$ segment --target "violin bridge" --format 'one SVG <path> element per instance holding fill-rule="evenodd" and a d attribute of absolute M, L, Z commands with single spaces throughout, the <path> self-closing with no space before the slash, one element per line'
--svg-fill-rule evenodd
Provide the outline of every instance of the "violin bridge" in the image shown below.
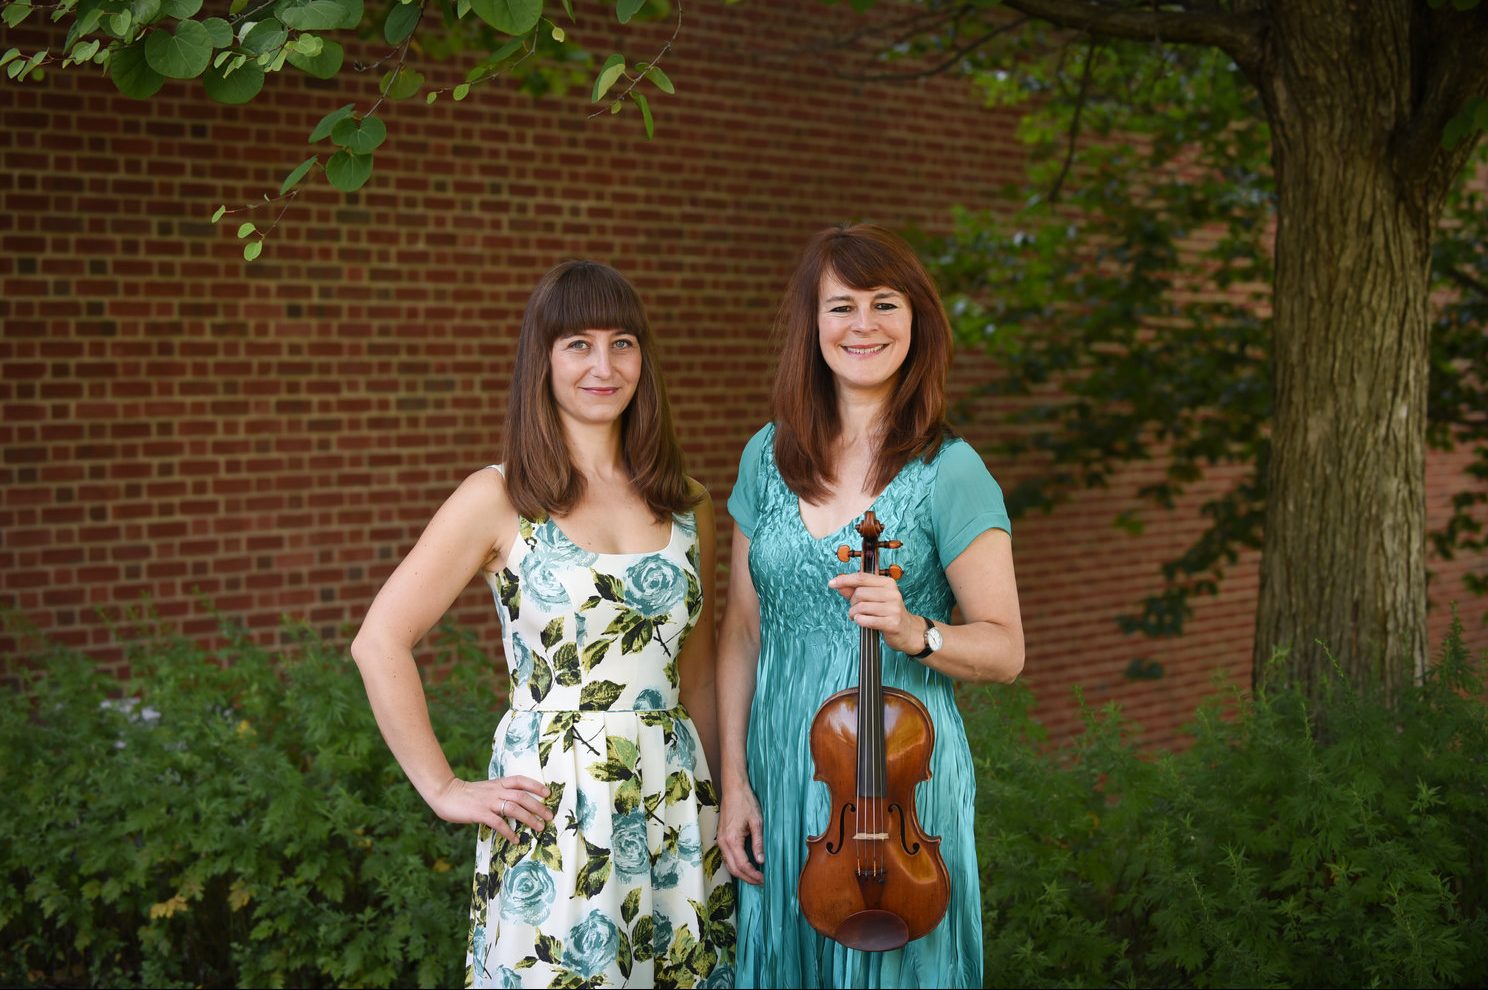
<path fill-rule="evenodd" d="M 886 840 L 890 837 L 887 832 L 867 833 L 869 832 L 858 832 L 852 838 L 856 840 Z"/>

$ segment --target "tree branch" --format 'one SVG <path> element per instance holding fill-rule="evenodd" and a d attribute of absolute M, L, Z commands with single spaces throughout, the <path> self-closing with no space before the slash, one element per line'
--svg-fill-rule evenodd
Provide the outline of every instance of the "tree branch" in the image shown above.
<path fill-rule="evenodd" d="M 1404 181 L 1424 184 L 1432 201 L 1442 197 L 1470 155 L 1476 138 L 1470 135 L 1451 150 L 1442 147 L 1442 135 L 1447 123 L 1460 112 L 1472 97 L 1488 97 L 1488 59 L 1482 56 L 1488 45 L 1488 4 L 1462 12 L 1448 8 L 1421 11 L 1423 38 L 1412 49 L 1412 57 L 1421 61 L 1416 106 L 1406 127 L 1399 133 L 1395 143 L 1396 171 Z"/>
<path fill-rule="evenodd" d="M 1142 7 L 1124 6 L 1093 0 L 1003 0 L 1005 6 L 1063 27 L 1115 38 L 1213 46 L 1226 52 L 1244 68 L 1255 65 L 1261 59 L 1261 36 L 1269 21 L 1260 14 L 1219 12 L 1208 8 L 1184 11 L 1157 9 L 1155 5 Z"/>

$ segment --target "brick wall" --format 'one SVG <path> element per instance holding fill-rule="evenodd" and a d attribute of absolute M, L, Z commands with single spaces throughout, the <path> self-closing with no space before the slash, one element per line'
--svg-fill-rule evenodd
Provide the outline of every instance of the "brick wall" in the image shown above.
<path fill-rule="evenodd" d="M 131 103 L 93 73 L 52 72 L 41 85 L 0 85 L 0 302 L 4 456 L 0 476 L 0 601 L 109 664 L 119 656 L 97 614 L 144 602 L 192 635 L 210 637 L 217 626 L 203 599 L 271 639 L 283 614 L 345 637 L 440 500 L 472 469 L 496 460 L 515 330 L 527 292 L 541 272 L 566 256 L 612 261 L 638 283 L 664 343 L 665 368 L 690 465 L 722 508 L 743 442 L 764 419 L 772 359 L 766 328 L 793 256 L 810 232 L 842 218 L 943 230 L 951 204 L 988 204 L 1020 170 L 1011 114 L 984 111 L 957 80 L 935 79 L 889 87 L 838 80 L 800 46 L 824 28 L 804 25 L 797 3 L 754 1 L 740 8 L 695 3 L 667 67 L 680 95 L 656 100 L 658 136 L 648 143 L 635 116 L 589 118 L 583 92 L 535 101 L 499 84 L 480 88 L 465 104 L 405 102 L 385 110 L 391 136 L 368 186 L 348 198 L 316 184 L 293 205 L 259 263 L 243 264 L 233 222 L 207 223 L 215 206 L 255 201 L 308 153 L 303 139 L 323 113 L 353 99 L 371 103 L 373 78 L 331 88 L 285 71 L 247 108 L 211 104 L 195 85 L 173 84 L 148 104 Z M 1113 617 L 1159 586 L 1157 564 L 1198 532 L 1197 504 L 1226 483 L 1219 475 L 1198 486 L 1182 509 L 1132 538 L 1110 525 L 1145 475 L 1135 468 L 1113 486 L 1017 526 L 1016 548 L 1029 651 L 1026 677 L 1056 733 L 1073 728 L 1070 686 L 1083 684 L 1088 701 L 1118 700 L 1159 741 L 1171 739 L 1217 671 L 1247 677 L 1256 591 L 1255 560 L 1244 560 L 1179 642 L 1149 643 L 1120 636 Z M 1460 597 L 1473 643 L 1488 646 L 1483 603 L 1461 593 L 1462 563 L 1437 565 L 1433 637 L 1440 635 L 1446 600 Z M 647 57 L 671 31 L 665 26 L 628 32 L 593 22 L 574 34 L 585 44 Z M 484 586 L 471 586 L 451 612 L 499 653 L 499 633 Z M 1432 459 L 1432 517 L 1460 481 L 1461 459 Z M 1164 679 L 1132 682 L 1123 673 L 1137 654 L 1164 665 Z M 967 355 L 956 376 L 959 390 L 975 383 L 978 361 Z M 423 66 L 437 86 L 460 80 L 455 70 Z M 991 464 L 1008 481 L 1019 465 Z"/>

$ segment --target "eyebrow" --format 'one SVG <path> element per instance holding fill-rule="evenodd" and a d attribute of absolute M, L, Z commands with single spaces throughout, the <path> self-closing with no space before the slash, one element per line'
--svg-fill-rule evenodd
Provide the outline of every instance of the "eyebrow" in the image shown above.
<path fill-rule="evenodd" d="M 875 294 L 873 298 L 875 301 L 892 296 L 903 296 L 898 290 L 886 289 Z M 853 301 L 852 297 L 840 294 L 834 296 L 828 297 L 822 300 L 822 304 L 838 302 L 849 302 Z"/>

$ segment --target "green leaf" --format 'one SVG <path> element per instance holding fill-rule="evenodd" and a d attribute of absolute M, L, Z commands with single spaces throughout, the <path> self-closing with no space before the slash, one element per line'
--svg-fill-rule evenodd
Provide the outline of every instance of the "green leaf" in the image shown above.
<path fill-rule="evenodd" d="M 639 778 L 634 776 L 626 780 L 616 789 L 613 804 L 617 814 L 626 814 L 640 807 L 642 803 L 642 795 Z"/>
<path fill-rule="evenodd" d="M 552 671 L 546 661 L 540 656 L 534 653 L 533 660 L 533 669 L 529 682 L 529 689 L 535 701 L 540 703 L 550 691 L 553 681 Z"/>
<path fill-rule="evenodd" d="M 623 691 L 622 685 L 606 680 L 588 683 L 581 691 L 580 700 L 580 711 L 599 711 L 609 709 L 620 696 Z"/>
<path fill-rule="evenodd" d="M 340 191 L 347 193 L 354 192 L 364 185 L 372 173 L 373 161 L 371 155 L 361 155 L 344 150 L 335 153 L 329 160 L 326 166 L 327 177 L 331 184 Z M 547 670 L 545 663 L 542 669 Z"/>
<path fill-rule="evenodd" d="M 244 222 L 239 226 L 236 236 L 240 239 L 244 238 L 253 233 L 257 230 L 256 225 L 252 222 Z"/>
<path fill-rule="evenodd" d="M 359 121 L 348 118 L 337 123 L 332 130 L 332 139 L 335 144 L 359 155 L 369 155 L 385 141 L 387 134 L 386 126 L 379 117 L 369 117 Z"/>
<path fill-rule="evenodd" d="M 416 3 L 401 3 L 391 7 L 384 24 L 384 37 L 389 44 L 398 45 L 410 36 L 419 22 L 422 15 L 422 8 Z"/>
<path fill-rule="evenodd" d="M 302 180 L 318 160 L 318 156 L 311 156 L 290 172 L 281 184 L 279 191 L 282 196 Z"/>
<path fill-rule="evenodd" d="M 640 888 L 634 888 L 626 897 L 622 904 L 621 915 L 626 926 L 629 926 L 637 914 L 639 906 Z"/>
<path fill-rule="evenodd" d="M 231 27 L 225 19 L 214 17 L 201 22 L 207 31 L 212 46 L 216 49 L 228 48 L 232 43 L 234 35 Z"/>
<path fill-rule="evenodd" d="M 640 109 L 642 116 L 647 138 L 651 139 L 654 135 L 654 123 L 649 104 L 644 94 L 632 90 L 631 97 Z"/>
<path fill-rule="evenodd" d="M 652 958 L 654 950 L 653 946 L 654 936 L 654 915 L 648 912 L 640 916 L 636 923 L 632 932 L 633 947 L 635 959 L 642 961 Z"/>
<path fill-rule="evenodd" d="M 686 799 L 691 793 L 692 787 L 690 775 L 685 770 L 678 770 L 668 775 L 666 790 L 666 803 L 670 805 Z"/>
<path fill-rule="evenodd" d="M 560 615 L 549 621 L 539 635 L 544 649 L 550 649 L 563 639 L 565 616 Z"/>
<path fill-rule="evenodd" d="M 654 632 L 654 625 L 652 620 L 643 618 L 632 627 L 623 633 L 621 643 L 621 654 L 631 654 L 639 652 L 652 640 Z"/>
<path fill-rule="evenodd" d="M 563 949 L 561 940 L 555 937 L 539 931 L 534 949 L 540 960 L 557 966 L 561 963 Z"/>
<path fill-rule="evenodd" d="M 114 14 L 109 17 L 109 30 L 116 36 L 122 40 L 127 40 L 130 36 L 130 32 L 133 26 L 133 16 L 130 11 L 125 10 Z"/>
<path fill-rule="evenodd" d="M 226 206 L 221 204 L 212 215 L 211 222 L 216 225 L 226 213 Z"/>
<path fill-rule="evenodd" d="M 593 88 L 592 101 L 599 102 L 625 70 L 624 57 L 619 54 L 612 54 L 607 59 L 596 78 Z"/>
<path fill-rule="evenodd" d="M 470 83 L 462 83 L 455 86 L 452 92 L 452 98 L 457 102 L 462 101 L 467 97 L 470 87 Z"/>
<path fill-rule="evenodd" d="M 184 79 L 195 78 L 205 70 L 210 62 L 213 48 L 207 29 L 198 22 L 187 20 L 179 22 L 174 35 L 162 30 L 151 31 L 145 39 L 145 56 L 151 68 L 167 78 Z"/>
<path fill-rule="evenodd" d="M 635 743 L 622 736 L 608 735 L 606 741 L 607 758 L 618 762 L 632 771 L 636 768 L 639 758 L 639 750 Z"/>
<path fill-rule="evenodd" d="M 263 240 L 254 240 L 245 245 L 243 251 L 243 256 L 245 260 L 250 262 L 256 260 L 260 255 L 263 249 Z"/>
<path fill-rule="evenodd" d="M 167 15 L 180 19 L 190 18 L 202 8 L 202 0 L 161 0 L 160 7 Z"/>
<path fill-rule="evenodd" d="M 479 18 L 497 30 L 508 35 L 522 35 L 532 30 L 541 19 L 543 0 L 471 0 L 471 8 Z"/>
<path fill-rule="evenodd" d="M 561 27 L 554 25 L 550 32 L 552 39 L 557 43 L 562 44 L 566 38 L 566 32 Z"/>
<path fill-rule="evenodd" d="M 326 30 L 341 27 L 347 16 L 347 9 L 343 0 L 278 0 L 274 8 L 274 13 L 286 26 L 304 31 Z"/>
<path fill-rule="evenodd" d="M 143 41 L 137 41 L 114 52 L 109 63 L 109 74 L 117 89 L 126 96 L 133 99 L 146 99 L 152 96 L 164 85 L 165 77 L 149 66 L 145 54 Z"/>
<path fill-rule="evenodd" d="M 606 760 L 590 764 L 588 768 L 589 775 L 597 780 L 609 782 L 630 780 L 634 773 L 622 763 L 617 760 Z"/>
<path fill-rule="evenodd" d="M 232 105 L 248 103 L 262 90 L 265 80 L 264 70 L 255 63 L 249 62 L 230 73 L 227 66 L 209 68 L 204 77 L 204 86 L 209 97 L 217 102 Z"/>
<path fill-rule="evenodd" d="M 492 52 L 486 60 L 488 64 L 498 63 L 519 51 L 523 50 L 525 46 L 523 38 L 514 38 Z"/>
<path fill-rule="evenodd" d="M 612 575 L 591 570 L 591 574 L 595 582 L 596 589 L 601 597 L 614 603 L 623 603 L 623 584 L 620 578 Z"/>
<path fill-rule="evenodd" d="M 29 16 L 33 9 L 28 0 L 19 0 L 6 6 L 0 13 L 0 18 L 10 27 L 14 28 Z"/>
<path fill-rule="evenodd" d="M 575 643 L 570 642 L 562 644 L 554 655 L 553 662 L 557 682 L 564 686 L 576 686 L 582 682 L 582 671 L 577 647 Z"/>
<path fill-rule="evenodd" d="M 396 100 L 406 99 L 416 94 L 423 86 L 424 78 L 417 70 L 404 66 L 383 75 L 379 88 L 389 99 Z"/>
<path fill-rule="evenodd" d="M 426 94 L 426 104 L 431 105 L 438 99 L 439 91 L 433 90 Z"/>
<path fill-rule="evenodd" d="M 647 0 L 616 0 L 616 12 L 619 23 L 626 25 L 645 4 Z"/>
<path fill-rule="evenodd" d="M 646 75 L 655 85 L 665 93 L 670 95 L 675 93 L 675 86 L 665 72 L 658 66 L 653 65 L 647 71 Z"/>
<path fill-rule="evenodd" d="M 160 18 L 162 10 L 161 0 L 132 0 L 128 5 L 135 23 L 139 25 L 147 25 L 156 21 Z"/>
<path fill-rule="evenodd" d="M 351 103 L 329 113 L 319 121 L 308 139 L 308 143 L 316 143 L 330 136 L 336 124 L 352 115 L 355 109 L 355 104 Z"/>
<path fill-rule="evenodd" d="M 231 0 L 229 11 L 232 14 L 236 14 L 240 12 L 246 7 L 248 0 Z"/>
<path fill-rule="evenodd" d="M 289 44 L 289 53 L 312 57 L 319 55 L 325 44 L 322 38 L 312 34 L 302 33 Z"/>
<path fill-rule="evenodd" d="M 241 46 L 243 50 L 258 55 L 279 49 L 288 38 L 288 33 L 283 24 L 271 17 L 256 23 L 242 39 Z"/>
<path fill-rule="evenodd" d="M 290 64 L 317 78 L 324 79 L 333 78 L 341 69 L 344 59 L 344 48 L 339 42 L 322 40 L 323 44 L 319 53 L 315 55 L 306 55 L 291 51 L 287 59 Z"/>
<path fill-rule="evenodd" d="M 613 638 L 602 638 L 591 642 L 585 647 L 582 656 L 583 671 L 588 674 L 605 656 L 613 642 Z"/>
<path fill-rule="evenodd" d="M 364 12 L 364 0 L 337 0 L 343 8 L 344 14 L 342 20 L 335 26 L 342 29 L 355 29 L 360 25 Z"/>
<path fill-rule="evenodd" d="M 586 838 L 585 843 L 589 856 L 588 860 L 580 870 L 575 882 L 575 895 L 593 899 L 602 891 L 609 878 L 611 871 L 610 850 L 589 843 Z"/>

